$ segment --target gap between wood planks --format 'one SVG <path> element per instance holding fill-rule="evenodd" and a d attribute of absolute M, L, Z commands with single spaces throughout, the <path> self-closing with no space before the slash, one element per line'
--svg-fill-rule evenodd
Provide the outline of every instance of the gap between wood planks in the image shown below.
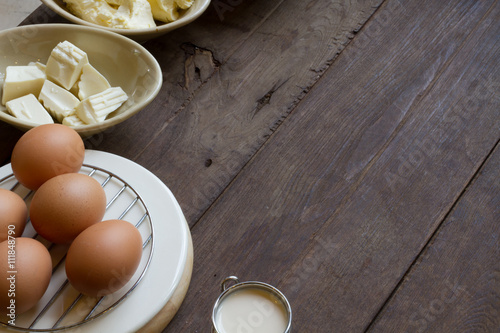
<path fill-rule="evenodd" d="M 488 153 L 485 158 L 474 173 L 471 178 L 451 206 L 448 212 L 443 217 L 438 225 L 422 248 L 394 288 L 370 322 L 364 332 L 365 333 L 369 332 L 388 304 L 394 297 L 401 288 L 404 283 L 407 276 L 409 276 L 418 263 L 419 259 L 423 256 L 424 253 L 434 241 L 441 230 L 443 225 L 455 208 L 465 194 L 479 176 L 485 165 L 493 154 L 496 149 L 500 149 L 500 138 Z"/>
<path fill-rule="evenodd" d="M 404 273 L 390 294 L 386 299 L 374 316 L 363 332 L 368 333 L 389 303 L 401 288 L 405 281 L 406 277 L 410 275 L 413 270 L 424 253 L 436 238 L 444 223 L 460 201 L 464 195 L 478 177 L 487 162 L 500 144 L 500 139 L 499 139 L 485 157 L 464 187 L 440 222 L 432 233 L 429 238 L 415 258 Z M 423 92 L 422 96 L 425 96 L 431 89 L 437 80 L 453 61 L 459 52 L 470 39 L 474 38 L 474 34 L 483 21 L 491 12 L 495 6 L 495 2 L 486 12 L 467 36 L 455 52 L 445 64 L 442 70 L 437 74 L 432 82 L 428 85 L 427 89 Z M 365 173 L 378 158 L 382 153 L 398 131 L 401 126 L 406 122 L 407 116 L 406 114 L 405 116 L 386 143 L 382 148 L 367 165 L 363 171 L 361 176 L 358 181 L 353 187 L 357 187 L 364 177 Z M 345 197 L 349 197 L 352 192 L 351 192 Z M 373 15 L 370 18 L 371 21 Z"/>

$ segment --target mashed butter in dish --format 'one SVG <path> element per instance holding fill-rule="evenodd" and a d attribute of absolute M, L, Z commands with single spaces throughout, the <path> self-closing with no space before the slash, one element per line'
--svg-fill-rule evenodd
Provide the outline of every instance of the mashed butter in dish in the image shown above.
<path fill-rule="evenodd" d="M 167 23 L 178 19 L 181 11 L 190 8 L 194 0 L 63 0 L 71 12 L 78 17 L 88 22 L 107 27 L 122 29 L 139 29 L 156 27 L 155 20 Z"/>

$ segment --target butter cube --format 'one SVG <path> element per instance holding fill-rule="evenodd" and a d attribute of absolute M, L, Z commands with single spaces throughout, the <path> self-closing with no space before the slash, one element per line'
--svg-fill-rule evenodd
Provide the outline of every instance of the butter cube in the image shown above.
<path fill-rule="evenodd" d="M 31 62 L 27 64 L 30 66 L 36 66 L 41 70 L 42 70 L 44 73 L 46 69 L 46 65 L 40 62 Z"/>
<path fill-rule="evenodd" d="M 76 97 L 78 97 L 78 89 L 79 91 L 78 85 L 79 81 L 77 81 L 72 87 L 69 91 L 70 92 Z"/>
<path fill-rule="evenodd" d="M 3 84 L 2 103 L 4 105 L 10 100 L 30 94 L 38 96 L 40 92 L 46 77 L 45 73 L 37 66 L 8 66 L 6 69 L 6 76 Z"/>
<path fill-rule="evenodd" d="M 46 74 L 48 78 L 68 90 L 70 90 L 79 78 L 81 74 L 83 66 L 88 63 L 88 58 L 86 53 L 68 41 L 64 41 L 59 43 L 52 51 L 46 65 Z"/>
<path fill-rule="evenodd" d="M 10 114 L 17 118 L 29 121 L 34 123 L 41 124 L 45 124 L 54 123 L 53 119 L 33 94 L 29 94 L 9 101 L 6 104 L 7 109 Z"/>
<path fill-rule="evenodd" d="M 62 120 L 62 124 L 68 126 L 73 127 L 85 125 L 87 124 L 81 120 L 76 114 L 74 114 L 67 117 L 66 117 Z"/>
<path fill-rule="evenodd" d="M 40 94 L 38 98 L 39 100 L 50 114 L 54 118 L 59 122 L 60 122 L 66 117 L 75 113 L 76 106 L 80 103 L 79 99 L 70 92 L 48 80 L 46 80 L 41 90 Z"/>
<path fill-rule="evenodd" d="M 82 100 L 95 94 L 100 93 L 111 87 L 107 79 L 90 64 L 83 65 L 82 73 L 80 79 L 78 83 L 78 97 Z"/>
<path fill-rule="evenodd" d="M 112 87 L 100 93 L 91 96 L 80 102 L 80 103 L 76 108 L 76 113 L 79 118 L 87 124 L 95 124 L 104 121 L 109 114 L 119 108 L 128 98 L 127 94 L 119 87 Z"/>
<path fill-rule="evenodd" d="M 192 6 L 193 0 L 148 0 L 151 6 L 151 9 L 154 19 L 164 22 L 171 22 L 179 19 L 180 15 L 180 9 L 187 9 Z"/>

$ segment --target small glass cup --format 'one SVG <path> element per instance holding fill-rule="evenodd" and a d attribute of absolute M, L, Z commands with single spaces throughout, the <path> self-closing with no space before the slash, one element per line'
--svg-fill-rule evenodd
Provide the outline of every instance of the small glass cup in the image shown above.
<path fill-rule="evenodd" d="M 276 288 L 266 283 L 254 281 L 240 282 L 238 278 L 234 276 L 229 276 L 222 281 L 221 286 L 221 294 L 215 303 L 212 313 L 212 333 L 291 333 L 292 313 L 291 307 L 285 296 Z M 229 287 L 227 286 L 231 282 L 235 283 Z"/>

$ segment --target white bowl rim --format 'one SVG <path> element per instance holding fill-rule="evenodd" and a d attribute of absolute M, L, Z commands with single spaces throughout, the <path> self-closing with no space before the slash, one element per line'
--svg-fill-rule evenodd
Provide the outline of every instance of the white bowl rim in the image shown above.
<path fill-rule="evenodd" d="M 141 51 L 147 57 L 154 68 L 151 72 L 156 74 L 157 83 L 154 88 L 146 98 L 137 104 L 134 104 L 124 112 L 101 122 L 100 123 L 71 127 L 81 134 L 93 134 L 102 131 L 119 123 L 129 118 L 137 113 L 151 102 L 158 94 L 161 89 L 163 80 L 163 76 L 161 68 L 156 58 L 143 46 L 139 43 L 125 36 L 101 29 L 92 27 L 65 23 L 46 23 L 44 24 L 27 25 L 15 27 L 0 31 L 0 38 L 11 33 L 20 32 L 33 29 L 34 27 L 42 29 L 64 29 L 76 31 L 83 31 L 95 34 L 102 35 L 128 43 Z M 40 124 L 38 124 L 13 117 L 0 111 L 0 120 L 4 121 L 16 127 L 20 128 L 29 129 Z"/>
<path fill-rule="evenodd" d="M 53 0 L 42 0 L 40 1 L 56 13 L 66 19 L 74 23 L 105 30 L 129 36 L 140 36 L 144 34 L 158 33 L 167 32 L 183 26 L 193 21 L 203 14 L 210 4 L 212 0 L 195 0 L 203 3 L 196 11 L 193 11 L 191 15 L 184 16 L 175 21 L 166 23 L 152 28 L 130 29 L 110 28 L 86 21 L 80 18 L 61 7 Z"/>

